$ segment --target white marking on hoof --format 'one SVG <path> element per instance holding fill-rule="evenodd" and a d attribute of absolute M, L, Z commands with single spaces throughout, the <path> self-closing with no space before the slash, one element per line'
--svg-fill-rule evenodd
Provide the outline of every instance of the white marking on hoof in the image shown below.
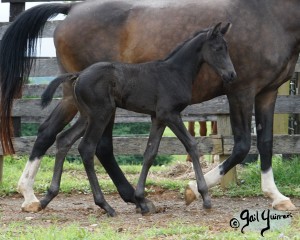
<path fill-rule="evenodd" d="M 185 199 L 186 205 L 188 205 L 192 202 L 200 197 L 200 193 L 198 192 L 197 183 L 196 181 L 190 181 L 187 186 L 185 192 Z M 220 183 L 222 176 L 220 173 L 220 169 L 219 166 L 221 165 L 219 165 L 217 166 L 206 174 L 205 175 L 205 180 L 208 187 L 209 188 L 210 188 Z"/>
<path fill-rule="evenodd" d="M 197 199 L 197 198 L 196 194 L 200 195 L 197 190 L 197 185 L 195 181 L 190 181 L 187 187 L 186 187 L 184 196 L 185 198 L 185 202 L 187 206 L 191 204 L 193 201 Z M 196 190 L 194 189 L 195 187 L 196 185 Z M 198 197 L 199 199 L 199 196 Z"/>
<path fill-rule="evenodd" d="M 280 193 L 274 181 L 274 178 L 272 168 L 271 168 L 266 172 L 262 172 L 261 175 L 261 184 L 262 190 L 265 195 L 273 200 L 272 205 L 273 208 L 279 210 L 295 210 L 296 208 L 289 198 Z"/>
<path fill-rule="evenodd" d="M 25 211 L 34 212 L 39 211 L 40 206 L 40 202 L 39 201 L 36 197 L 34 193 L 33 187 L 35 178 L 41 162 L 41 159 L 37 158 L 32 161 L 28 161 L 26 164 L 25 168 L 18 183 L 17 191 L 22 194 L 24 198 L 24 202 L 22 205 L 22 210 Z"/>
<path fill-rule="evenodd" d="M 22 208 L 21 208 L 23 212 L 38 212 L 42 210 L 42 208 L 40 203 L 37 199 L 37 202 L 33 202 L 29 203 L 24 202 L 22 205 Z"/>
<path fill-rule="evenodd" d="M 272 206 L 274 209 L 281 211 L 290 211 L 297 210 L 297 207 L 292 203 L 290 199 L 289 200 L 285 200 L 280 202 L 276 204 L 273 203 Z"/>
<path fill-rule="evenodd" d="M 208 187 L 209 188 L 210 188 L 217 185 L 218 184 L 219 184 L 223 175 L 220 174 L 220 165 L 217 166 L 210 171 L 204 175 L 205 180 Z"/>

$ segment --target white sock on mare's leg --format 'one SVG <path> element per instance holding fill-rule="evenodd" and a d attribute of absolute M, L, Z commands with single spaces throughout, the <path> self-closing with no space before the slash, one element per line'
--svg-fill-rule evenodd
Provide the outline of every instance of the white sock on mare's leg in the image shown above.
<path fill-rule="evenodd" d="M 36 197 L 34 193 L 33 187 L 36 175 L 41 163 L 41 158 L 36 158 L 32 161 L 28 160 L 21 176 L 18 183 L 18 187 L 17 188 L 18 192 L 22 194 L 24 198 L 24 201 L 22 205 L 22 210 L 27 211 L 35 211 L 35 209 L 31 209 L 32 204 L 35 206 L 40 203 L 38 199 Z"/>
<path fill-rule="evenodd" d="M 264 172 L 261 172 L 261 184 L 262 190 L 265 195 L 269 197 L 273 200 L 272 207 L 276 207 L 276 205 L 283 201 L 290 201 L 290 199 L 279 192 L 279 191 L 274 181 L 273 171 L 272 170 L 272 166 L 268 171 Z"/>
<path fill-rule="evenodd" d="M 220 183 L 221 179 L 223 175 L 220 174 L 220 170 L 219 166 L 221 165 L 218 165 L 206 174 L 204 175 L 206 183 L 208 187 L 209 188 L 210 188 Z M 198 191 L 197 184 L 197 182 L 195 181 L 190 181 L 188 184 L 188 188 L 193 192 L 197 200 L 198 198 L 199 200 L 200 195 Z M 189 200 L 188 202 L 190 202 Z"/>

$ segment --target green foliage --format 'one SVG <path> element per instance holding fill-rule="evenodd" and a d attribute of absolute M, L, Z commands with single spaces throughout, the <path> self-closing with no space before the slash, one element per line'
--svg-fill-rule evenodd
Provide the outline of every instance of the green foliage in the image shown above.
<path fill-rule="evenodd" d="M 114 125 L 113 134 L 114 136 L 135 135 L 147 134 L 148 135 L 150 130 L 151 124 L 149 123 L 117 123 Z M 120 165 L 141 165 L 143 162 L 143 156 L 141 155 L 119 155 L 115 157 L 117 161 Z M 169 163 L 173 160 L 172 156 L 168 156 L 164 155 L 166 156 L 157 156 L 155 160 L 153 165 L 164 165 Z"/>
<path fill-rule="evenodd" d="M 113 134 L 115 136 L 130 135 L 135 134 L 133 135 L 140 134 L 149 134 L 150 129 L 151 125 L 150 123 L 117 123 L 114 125 Z"/>
<path fill-rule="evenodd" d="M 235 185 L 224 191 L 218 186 L 213 188 L 211 192 L 213 196 L 221 196 L 242 197 L 262 195 L 260 183 L 260 161 L 246 165 L 248 166 L 238 168 L 238 172 L 239 184 Z M 280 191 L 285 195 L 299 197 L 300 193 L 299 183 L 300 181 L 300 159 L 295 159 L 288 161 L 282 161 L 279 157 L 274 157 L 273 162 L 273 168 L 276 184 Z M 82 163 L 77 161 L 73 162 L 64 162 L 64 172 L 62 177 L 61 192 L 67 193 L 78 192 L 90 192 L 90 187 Z M 0 185 L 0 196 L 5 196 L 16 193 L 16 186 L 24 168 L 28 157 L 25 156 L 16 158 L 6 157 L 4 161 L 4 172 L 3 181 Z M 43 160 L 34 185 L 35 191 L 40 193 L 44 193 L 49 185 L 53 174 L 54 158 L 45 156 Z M 147 187 L 156 186 L 167 189 L 177 190 L 182 192 L 187 182 L 188 181 L 176 180 L 171 178 L 163 179 L 157 179 L 149 177 L 147 180 Z M 103 190 L 107 193 L 116 192 L 116 188 L 101 166 L 96 166 L 96 170 L 97 174 L 101 174 L 101 179 L 100 183 Z M 141 165 L 121 165 L 122 170 L 133 184 L 136 184 L 141 169 Z M 149 171 L 153 173 L 168 171 L 168 167 L 153 166 Z"/>
<path fill-rule="evenodd" d="M 51 224 L 42 226 L 38 226 L 24 221 L 5 224 L 0 223 L 1 232 L 0 239 L 11 240 L 18 239 L 57 240 L 90 239 L 88 240 L 99 239 L 107 240 L 114 239 L 126 240 L 133 239 L 142 240 L 149 239 L 226 239 L 300 239 L 300 218 L 293 219 L 292 225 L 279 231 L 267 231 L 264 238 L 261 237 L 259 232 L 247 232 L 243 234 L 238 230 L 231 229 L 221 230 L 217 232 L 211 230 L 206 226 L 201 226 L 197 223 L 187 222 L 183 219 L 179 219 L 175 221 L 167 221 L 161 225 L 154 222 L 145 230 L 142 225 L 136 227 L 136 231 L 119 231 L 112 223 L 118 222 L 118 218 L 113 218 L 101 219 L 101 225 L 98 217 L 89 217 L 89 224 L 99 224 L 93 227 L 73 222 L 74 223 L 60 222 L 55 219 L 51 219 Z M 294 159 L 291 161 L 283 161 L 276 156 L 273 160 L 273 168 L 276 181 L 278 188 L 285 194 L 289 196 L 300 196 L 299 186 L 300 178 L 300 159 Z M 260 162 L 237 168 L 239 179 L 245 182 L 238 186 L 233 186 L 224 192 L 217 187 L 212 190 L 213 195 L 246 196 L 261 195 L 260 184 Z M 77 192 L 90 193 L 91 192 L 83 166 L 80 162 L 65 162 L 60 192 L 67 193 Z M 3 182 L 0 186 L 0 196 L 4 196 L 15 193 L 16 185 L 28 158 L 24 157 L 14 158 L 6 157 L 4 161 L 4 177 Z M 151 172 L 147 181 L 147 192 L 154 191 L 158 187 L 182 192 L 188 181 L 154 178 L 152 177 L 169 170 L 169 166 L 161 167 L 157 166 L 150 169 Z M 44 157 L 35 184 L 35 191 L 43 194 L 49 185 L 51 180 L 54 161 L 53 157 Z M 100 166 L 96 166 L 97 175 L 101 174 L 101 179 L 100 184 L 105 193 L 116 192 L 114 185 L 106 175 L 104 169 Z M 142 166 L 130 165 L 125 165 L 121 167 L 131 183 L 135 185 Z M 3 210 L 0 214 L 1 219 L 1 214 L 5 214 Z"/>
<path fill-rule="evenodd" d="M 244 235 L 240 230 L 229 229 L 217 231 L 210 231 L 208 226 L 201 226 L 197 223 L 186 222 L 181 219 L 174 221 L 167 221 L 163 224 L 153 224 L 145 229 L 142 225 L 136 227 L 137 231 L 118 231 L 115 226 L 119 219 L 115 218 L 108 218 L 106 219 L 102 219 L 99 225 L 99 220 L 95 219 L 90 221 L 92 223 L 96 223 L 97 225 L 93 227 L 82 226 L 75 222 L 67 224 L 55 223 L 55 221 L 48 226 L 38 226 L 30 224 L 27 222 L 16 222 L 1 226 L 1 231 L 0 240 L 25 240 L 29 239 L 44 240 L 100 240 L 109 240 L 113 239 L 126 240 L 134 239 L 138 240 L 159 239 L 184 239 L 191 240 L 208 239 L 221 240 L 226 239 L 230 240 L 241 239 L 253 240 L 260 239 L 300 239 L 299 226 L 299 221 L 291 226 L 281 230 L 269 231 L 265 233 L 265 237 L 262 237 L 259 232 L 246 231 Z"/>
<path fill-rule="evenodd" d="M 22 123 L 21 126 L 21 136 L 36 136 L 38 132 L 39 124 L 37 123 Z"/>
<path fill-rule="evenodd" d="M 115 123 L 113 131 L 113 135 L 115 136 L 148 134 L 150 130 L 151 124 L 149 123 Z M 121 165 L 128 165 L 126 164 L 135 165 L 141 165 L 143 162 L 143 156 L 139 155 L 120 155 L 116 157 L 117 162 Z M 33 136 L 37 135 L 38 131 L 39 124 L 35 123 L 23 123 L 21 127 L 22 131 L 20 136 Z M 170 156 L 165 155 L 163 156 L 157 156 L 155 160 L 153 165 L 163 165 L 167 164 L 171 162 L 173 158 Z M 69 155 L 65 158 L 70 162 L 76 161 L 81 162 L 80 156 L 71 156 Z"/>
<path fill-rule="evenodd" d="M 285 195 L 290 196 L 300 196 L 300 189 L 299 185 L 300 181 L 300 159 L 296 158 L 289 160 L 282 160 L 281 157 L 273 157 L 272 165 L 273 169 L 274 177 L 276 184 L 280 192 Z M 261 180 L 260 161 L 252 163 L 248 164 L 244 167 L 238 172 L 239 184 L 231 186 L 226 192 L 221 191 L 219 187 L 215 187 L 213 193 L 215 196 L 224 195 L 235 197 L 236 196 L 255 196 L 262 195 L 261 186 Z"/>
<path fill-rule="evenodd" d="M 12 239 L 25 240 L 29 239 L 46 240 L 82 240 L 87 239 L 91 240 L 102 239 L 116 239 L 118 233 L 108 226 L 105 226 L 105 229 L 95 229 L 98 231 L 93 232 L 86 228 L 80 226 L 76 223 L 72 223 L 67 226 L 62 226 L 59 224 L 54 224 L 50 226 L 46 227 L 41 227 L 31 226 L 25 223 L 15 223 L 9 225 L 3 233 L 1 234 L 0 239 L 7 240 Z"/>
<path fill-rule="evenodd" d="M 142 165 L 143 161 L 143 156 L 141 155 L 119 155 L 115 157 L 117 161 L 120 165 Z M 154 166 L 159 166 L 169 164 L 171 161 L 172 163 L 173 157 L 170 155 L 157 155 L 155 159 L 153 165 Z"/>

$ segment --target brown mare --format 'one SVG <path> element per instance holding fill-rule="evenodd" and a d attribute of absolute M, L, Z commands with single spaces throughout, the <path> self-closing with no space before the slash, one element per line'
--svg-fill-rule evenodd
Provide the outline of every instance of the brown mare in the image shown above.
<path fill-rule="evenodd" d="M 8 28 L 1 42 L 0 56 L 5 56 L 0 59 L 1 79 L 1 140 L 6 153 L 12 153 L 11 130 L 9 123 L 13 98 L 21 89 L 31 67 L 31 63 L 24 55 L 29 48 L 35 49 L 33 42 L 42 30 L 47 19 L 59 13 L 67 14 L 66 19 L 59 24 L 55 30 L 54 38 L 58 59 L 62 72 L 77 72 L 99 61 L 114 61 L 136 63 L 160 59 L 175 46 L 197 30 L 211 25 L 217 22 L 232 22 L 233 28 L 227 39 L 231 57 L 239 79 L 229 86 L 224 85 L 219 76 L 208 66 L 204 65 L 193 85 L 191 104 L 202 102 L 221 95 L 227 95 L 230 107 L 230 115 L 235 144 L 231 156 L 204 177 L 209 187 L 218 184 L 222 176 L 235 165 L 243 161 L 250 148 L 251 134 L 251 117 L 254 106 L 255 112 L 257 135 L 257 145 L 261 158 L 261 169 L 262 191 L 271 198 L 273 207 L 288 210 L 295 208 L 289 198 L 281 194 L 275 184 L 272 170 L 273 116 L 278 87 L 292 76 L 300 50 L 300 0 L 267 0 L 263 1 L 235 0 L 192 0 L 180 1 L 168 0 L 112 1 L 99 0 L 74 4 L 47 4 L 27 10 Z M 26 198 L 22 206 L 25 211 L 35 211 L 39 209 L 40 204 L 33 191 L 34 179 L 43 155 L 54 142 L 57 134 L 71 121 L 77 112 L 71 92 L 71 88 L 65 85 L 63 99 L 39 130 L 38 136 L 31 154 L 18 185 L 19 190 Z M 103 134 L 101 143 L 96 152 L 108 173 L 115 183 L 120 194 L 125 201 L 134 201 L 134 190 L 120 170 L 114 158 L 112 147 L 112 133 L 108 130 Z M 186 191 L 188 203 L 199 196 L 196 183 L 191 181 Z"/>

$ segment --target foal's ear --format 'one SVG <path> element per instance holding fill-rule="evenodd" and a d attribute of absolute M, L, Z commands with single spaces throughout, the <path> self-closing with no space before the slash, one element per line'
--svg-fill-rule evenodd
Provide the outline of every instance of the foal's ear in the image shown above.
<path fill-rule="evenodd" d="M 221 28 L 221 30 L 220 31 L 223 36 L 229 32 L 232 26 L 232 24 L 231 23 L 227 23 L 225 27 Z"/>
<path fill-rule="evenodd" d="M 220 27 L 221 29 L 221 24 L 223 23 L 219 22 L 220 23 L 216 24 L 213 28 L 208 31 L 207 35 L 207 39 L 212 39 L 218 35 L 218 32 L 219 34 L 221 30 Z"/>

